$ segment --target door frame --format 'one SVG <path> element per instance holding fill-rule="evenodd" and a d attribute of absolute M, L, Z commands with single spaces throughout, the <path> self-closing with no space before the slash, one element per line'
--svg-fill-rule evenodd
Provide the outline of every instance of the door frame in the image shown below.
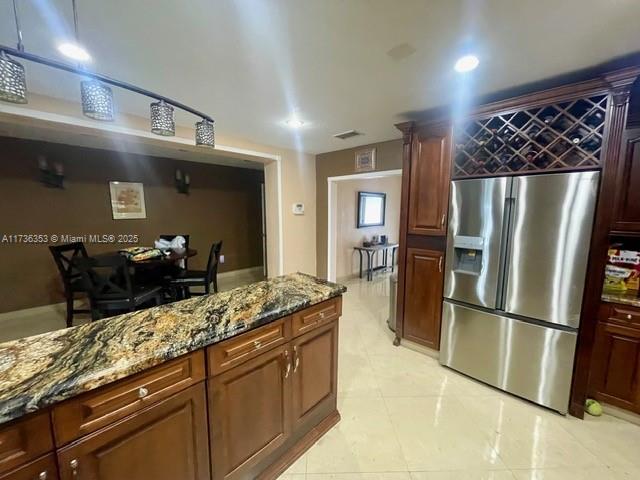
<path fill-rule="evenodd" d="M 359 179 L 374 179 L 402 175 L 402 169 L 374 171 L 348 175 L 327 177 L 327 183 L 328 187 L 327 196 L 328 203 L 327 210 L 328 215 L 327 222 L 327 280 L 332 281 L 336 281 L 336 243 L 337 239 L 336 232 L 336 228 L 337 190 L 337 183 L 343 181 Z"/>

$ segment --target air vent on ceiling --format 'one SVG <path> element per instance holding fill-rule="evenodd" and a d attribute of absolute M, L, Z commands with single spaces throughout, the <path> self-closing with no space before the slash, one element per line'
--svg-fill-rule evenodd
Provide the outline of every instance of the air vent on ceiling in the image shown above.
<path fill-rule="evenodd" d="M 339 133 L 332 135 L 336 138 L 343 139 L 343 140 L 356 136 L 361 135 L 363 134 L 355 130 L 349 130 Z"/>

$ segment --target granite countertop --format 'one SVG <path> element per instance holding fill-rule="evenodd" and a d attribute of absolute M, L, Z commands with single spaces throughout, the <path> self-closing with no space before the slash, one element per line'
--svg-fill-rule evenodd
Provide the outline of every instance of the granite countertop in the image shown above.
<path fill-rule="evenodd" d="M 317 303 L 339 295 L 346 291 L 345 287 L 304 274 L 296 273 L 263 281 L 221 293 L 193 298 L 174 303 L 125 314 L 67 329 L 59 330 L 0 344 L 0 424 L 141 371 L 187 353 L 221 341 Z"/>
<path fill-rule="evenodd" d="M 613 303 L 629 305 L 640 308 L 640 296 L 638 296 L 638 291 L 631 290 L 630 292 L 629 290 L 625 292 L 617 292 L 603 291 L 601 297 L 602 301 Z"/>

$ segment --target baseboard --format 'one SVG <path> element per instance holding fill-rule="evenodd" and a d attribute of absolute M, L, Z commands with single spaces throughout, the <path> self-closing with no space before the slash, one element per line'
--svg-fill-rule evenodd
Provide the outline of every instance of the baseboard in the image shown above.
<path fill-rule="evenodd" d="M 228 279 L 249 276 L 254 277 L 263 276 L 263 266 L 259 266 L 251 267 L 229 271 L 223 272 L 218 273 L 218 279 Z"/>
<path fill-rule="evenodd" d="M 323 420 L 292 446 L 277 460 L 273 463 L 256 478 L 256 480 L 276 480 L 299 458 L 305 453 L 325 434 L 340 421 L 340 413 L 336 410 Z"/>
<path fill-rule="evenodd" d="M 406 339 L 402 338 L 400 342 L 401 345 L 406 347 L 417 352 L 421 353 L 436 359 L 439 359 L 439 351 L 433 349 L 417 343 Z"/>
<path fill-rule="evenodd" d="M 602 403 L 604 413 L 637 425 L 640 425 L 640 415 L 618 407 L 604 403 Z"/>

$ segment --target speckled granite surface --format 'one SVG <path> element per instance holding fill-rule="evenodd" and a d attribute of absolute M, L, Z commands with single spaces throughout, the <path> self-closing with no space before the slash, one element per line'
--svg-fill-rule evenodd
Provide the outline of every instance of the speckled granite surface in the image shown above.
<path fill-rule="evenodd" d="M 60 330 L 0 344 L 0 424 L 138 372 L 184 354 L 226 339 L 296 311 L 343 293 L 347 288 L 306 275 L 298 273 L 259 282 L 214 295 L 193 298 L 176 303 L 125 314 L 69 329 Z"/>
<path fill-rule="evenodd" d="M 604 291 L 601 296 L 602 301 L 613 303 L 624 304 L 634 306 L 640 308 L 640 298 L 637 291 L 617 292 L 610 292 Z"/>

